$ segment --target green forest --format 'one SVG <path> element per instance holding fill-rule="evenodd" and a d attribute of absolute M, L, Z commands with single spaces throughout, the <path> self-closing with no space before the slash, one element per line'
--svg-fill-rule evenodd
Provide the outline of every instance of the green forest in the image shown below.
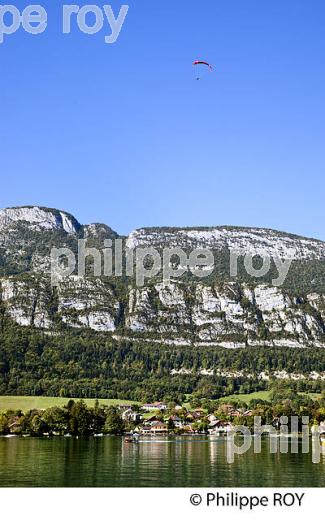
<path fill-rule="evenodd" d="M 198 398 L 216 399 L 233 394 L 245 394 L 268 389 L 271 382 L 259 379 L 259 373 L 285 370 L 290 373 L 309 374 L 313 371 L 323 372 L 325 364 L 325 350 L 315 348 L 301 349 L 252 347 L 234 350 L 213 347 L 173 346 L 127 341 L 114 341 L 110 335 L 78 330 L 47 332 L 30 327 L 19 327 L 3 315 L 0 324 L 0 395 L 56 396 L 61 397 L 126 399 L 142 402 L 161 400 L 183 402 L 186 395 L 190 394 Z M 325 386 L 323 381 L 298 380 L 290 382 L 291 387 L 300 392 L 321 392 Z M 241 371 L 241 376 L 227 377 L 215 374 L 217 370 L 234 373 Z M 172 375 L 172 370 L 186 369 L 192 373 Z M 200 375 L 201 369 L 214 370 L 214 375 Z"/>

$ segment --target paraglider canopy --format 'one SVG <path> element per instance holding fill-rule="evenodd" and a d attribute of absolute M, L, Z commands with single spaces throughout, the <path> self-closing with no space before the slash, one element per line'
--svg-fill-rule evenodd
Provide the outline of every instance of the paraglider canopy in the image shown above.
<path fill-rule="evenodd" d="M 193 65 L 205 65 L 209 67 L 211 71 L 212 70 L 213 70 L 212 64 L 211 66 L 208 62 L 205 61 L 197 60 L 193 62 Z"/>
<path fill-rule="evenodd" d="M 195 67 L 196 73 L 196 79 L 199 80 L 201 79 L 202 72 L 202 68 L 204 71 L 212 72 L 213 68 L 211 64 L 209 62 L 202 60 L 197 60 L 193 62 L 193 66 Z"/>

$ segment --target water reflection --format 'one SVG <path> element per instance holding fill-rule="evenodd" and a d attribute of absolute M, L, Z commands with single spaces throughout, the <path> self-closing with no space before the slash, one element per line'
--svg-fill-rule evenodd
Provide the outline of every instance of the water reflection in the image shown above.
<path fill-rule="evenodd" d="M 143 440 L 143 442 L 126 444 L 121 438 L 106 437 L 86 439 L 63 438 L 45 439 L 21 438 L 0 439 L 0 486 L 41 486 L 148 487 L 188 487 L 211 486 L 223 487 L 278 486 L 325 487 L 325 449 L 321 448 L 321 462 L 313 465 L 311 452 L 307 454 L 298 453 L 294 454 L 290 453 L 290 443 L 288 454 L 270 454 L 270 441 L 265 438 L 262 442 L 262 451 L 258 454 L 251 450 L 242 456 L 236 455 L 233 465 L 227 462 L 227 442 L 224 438 L 199 437 L 187 438 Z"/>

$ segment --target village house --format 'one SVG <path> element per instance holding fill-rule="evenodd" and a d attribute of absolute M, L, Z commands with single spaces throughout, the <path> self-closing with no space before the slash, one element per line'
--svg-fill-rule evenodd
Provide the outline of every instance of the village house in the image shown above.
<path fill-rule="evenodd" d="M 122 419 L 126 421 L 133 422 L 138 422 L 142 419 L 142 415 L 140 413 L 136 412 L 129 408 L 122 413 Z"/>
<path fill-rule="evenodd" d="M 175 428 L 179 428 L 179 429 L 183 428 L 184 424 L 184 421 L 182 419 L 175 415 L 169 417 L 169 420 L 172 421 L 175 427 Z"/>
<path fill-rule="evenodd" d="M 200 420 L 203 415 L 204 414 L 199 413 L 195 411 L 191 412 L 186 415 L 186 420 L 191 422 L 195 422 Z"/>
<path fill-rule="evenodd" d="M 227 433 L 231 431 L 232 427 L 231 423 L 225 421 L 218 420 L 211 422 L 208 429 L 210 435 L 219 435 Z"/>
<path fill-rule="evenodd" d="M 140 433 L 144 435 L 164 435 L 168 434 L 168 426 L 164 423 L 159 421 L 155 421 L 150 425 L 143 426 L 140 430 Z"/>
<path fill-rule="evenodd" d="M 168 427 L 165 423 L 158 421 L 156 422 L 154 422 L 151 426 L 151 432 L 154 434 L 167 434 L 168 432 Z"/>
<path fill-rule="evenodd" d="M 155 402 L 157 403 L 145 404 L 142 407 L 142 408 L 147 411 L 163 411 L 167 409 L 167 405 L 161 402 Z"/>
<path fill-rule="evenodd" d="M 140 429 L 140 434 L 145 435 L 151 435 L 151 426 L 149 425 L 143 425 Z"/>
<path fill-rule="evenodd" d="M 143 422 L 144 425 L 150 425 L 154 422 L 160 421 L 161 420 L 161 416 L 153 415 L 151 416 L 146 418 Z"/>

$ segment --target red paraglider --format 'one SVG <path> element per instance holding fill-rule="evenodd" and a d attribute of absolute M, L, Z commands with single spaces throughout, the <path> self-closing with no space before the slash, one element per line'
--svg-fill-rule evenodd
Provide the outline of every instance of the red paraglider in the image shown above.
<path fill-rule="evenodd" d="M 199 80 L 201 79 L 201 76 L 199 72 L 197 71 L 199 71 L 201 67 L 206 68 L 210 72 L 214 71 L 213 70 L 213 68 L 211 64 L 206 61 L 202 60 L 197 60 L 193 62 L 193 65 L 196 69 L 197 75 L 196 79 Z"/>

